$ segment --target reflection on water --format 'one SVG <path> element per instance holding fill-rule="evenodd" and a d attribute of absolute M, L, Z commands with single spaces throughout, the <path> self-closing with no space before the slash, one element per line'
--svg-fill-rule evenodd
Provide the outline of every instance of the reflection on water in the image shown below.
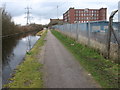
<path fill-rule="evenodd" d="M 3 69 L 2 73 L 2 77 L 3 81 L 2 82 L 3 84 L 7 83 L 8 78 L 10 78 L 10 75 L 14 69 L 15 69 L 17 65 L 21 63 L 25 55 L 27 50 L 28 50 L 28 48 L 32 47 L 39 38 L 39 36 L 34 36 L 28 35 L 30 36 L 23 37 L 25 38 L 17 39 L 17 41 L 15 37 L 11 38 L 3 39 L 3 56 L 2 54 L 3 58 L 3 63 L 2 67 L 3 65 L 2 71 Z"/>

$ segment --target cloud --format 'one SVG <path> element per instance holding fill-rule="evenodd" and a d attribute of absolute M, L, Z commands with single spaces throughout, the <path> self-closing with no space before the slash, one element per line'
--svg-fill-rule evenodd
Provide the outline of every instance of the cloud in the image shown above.
<path fill-rule="evenodd" d="M 14 20 L 15 24 L 19 24 L 24 25 L 26 24 L 26 18 L 25 20 L 24 15 L 20 15 L 22 16 L 13 17 L 12 19 Z"/>
<path fill-rule="evenodd" d="M 107 11 L 108 16 L 107 16 L 108 18 L 111 12 L 112 11 L 117 9 L 118 7 L 118 1 L 120 0 L 99 0 L 101 1 L 95 0 L 2 0 L 0 6 L 2 6 L 2 4 L 6 3 L 6 9 L 12 16 L 16 23 L 20 23 L 25 24 L 24 21 L 25 23 L 25 7 L 29 6 L 29 7 L 33 8 L 29 11 L 31 12 L 31 16 L 35 18 L 34 19 L 33 21 L 38 23 L 42 23 L 44 24 L 49 23 L 49 19 L 52 18 L 56 18 L 57 16 L 57 4 L 58 6 L 58 17 L 61 18 L 62 18 L 64 12 L 65 12 L 71 7 L 77 8 L 77 9 L 81 8 L 85 9 L 83 8 L 96 8 L 98 9 L 102 7 L 107 7 L 108 13 Z M 41 20 L 41 21 L 39 20 L 40 18 Z"/>

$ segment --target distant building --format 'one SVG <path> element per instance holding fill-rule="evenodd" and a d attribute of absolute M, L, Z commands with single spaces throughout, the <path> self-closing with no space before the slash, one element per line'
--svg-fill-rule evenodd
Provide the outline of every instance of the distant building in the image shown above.
<path fill-rule="evenodd" d="M 118 3 L 118 20 L 120 23 L 120 0 Z"/>
<path fill-rule="evenodd" d="M 63 14 L 63 18 L 64 22 L 73 23 L 80 22 L 81 23 L 91 21 L 106 21 L 107 17 L 107 8 L 93 9 L 87 9 L 89 8 L 84 9 L 80 9 L 68 8 L 70 9 Z"/>
<path fill-rule="evenodd" d="M 63 23 L 63 19 L 50 19 L 50 21 L 49 26 L 56 25 L 62 25 Z"/>

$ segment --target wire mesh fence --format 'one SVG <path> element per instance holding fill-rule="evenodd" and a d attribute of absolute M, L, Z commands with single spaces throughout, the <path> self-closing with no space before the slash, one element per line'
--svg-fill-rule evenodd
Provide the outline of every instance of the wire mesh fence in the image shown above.
<path fill-rule="evenodd" d="M 106 56 L 107 50 L 106 46 L 107 44 L 107 38 L 108 26 L 109 22 L 107 21 L 97 21 L 93 22 L 79 23 L 72 24 L 56 25 L 52 27 L 60 31 L 64 34 L 76 40 L 81 43 L 94 48 L 98 50 L 105 56 Z M 111 35 L 111 45 L 112 43 L 111 47 L 112 45 L 111 52 L 111 58 L 115 60 L 119 59 L 118 58 L 118 45 L 113 35 Z M 113 22 L 113 28 L 115 33 L 118 40 L 120 41 L 120 22 Z"/>

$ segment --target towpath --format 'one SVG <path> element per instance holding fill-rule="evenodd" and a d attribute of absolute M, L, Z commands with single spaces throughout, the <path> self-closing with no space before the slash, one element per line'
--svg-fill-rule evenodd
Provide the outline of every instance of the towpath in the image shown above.
<path fill-rule="evenodd" d="M 44 58 L 43 62 L 44 66 L 44 83 L 46 88 L 98 88 L 100 87 L 93 79 L 88 73 L 88 72 L 85 71 L 79 63 L 74 57 L 64 46 L 50 31 L 48 31 L 46 39 L 45 49 L 44 54 Z"/>

